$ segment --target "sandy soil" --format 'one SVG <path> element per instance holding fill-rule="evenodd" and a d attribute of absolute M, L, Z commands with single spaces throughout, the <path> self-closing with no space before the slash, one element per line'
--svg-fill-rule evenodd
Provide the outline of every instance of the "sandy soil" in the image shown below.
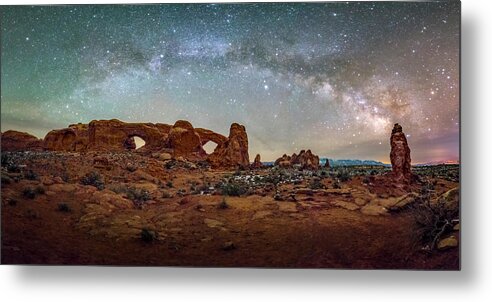
<path fill-rule="evenodd" d="M 414 221 L 410 211 L 380 212 L 379 204 L 412 191 L 418 191 L 418 186 L 403 188 L 386 184 L 376 176 L 370 184 L 364 183 L 364 177 L 355 177 L 341 185 L 341 189 L 331 189 L 334 181 L 331 177 L 320 178 L 325 189 L 311 190 L 308 184 L 312 176 L 306 176 L 296 183 L 285 183 L 277 185 L 277 192 L 266 185 L 254 187 L 249 193 L 239 197 L 223 196 L 217 188 L 205 193 L 198 190 L 200 186 L 213 187 L 226 177 L 234 177 L 234 171 L 214 171 L 204 168 L 176 166 L 166 169 L 166 163 L 144 156 L 110 159 L 109 167 L 93 168 L 92 155 L 62 155 L 58 156 L 31 156 L 18 159 L 22 169 L 21 173 L 11 173 L 2 168 L 2 264 L 62 264 L 192 266 L 319 268 L 396 269 L 459 269 L 459 247 L 426 252 L 415 238 Z M 104 179 L 105 189 L 99 190 L 93 186 L 81 184 L 81 177 L 96 169 Z M 125 191 L 129 186 L 149 192 L 149 199 L 136 206 Z M 454 182 L 437 179 L 435 196 L 457 186 Z M 150 230 L 156 236 L 152 242 L 146 242 L 141 239 L 142 228 Z M 25 170 L 34 170 L 37 177 L 33 180 L 26 179 Z M 27 187 L 40 191 L 33 198 L 24 192 Z M 253 173 L 262 176 L 270 174 L 269 169 Z M 136 170 L 127 169 L 128 162 L 138 166 Z M 60 210 L 60 203 L 67 205 L 68 212 Z M 284 197 L 279 201 L 274 198 L 276 192 Z M 224 200 L 228 207 L 224 209 L 219 206 Z"/>

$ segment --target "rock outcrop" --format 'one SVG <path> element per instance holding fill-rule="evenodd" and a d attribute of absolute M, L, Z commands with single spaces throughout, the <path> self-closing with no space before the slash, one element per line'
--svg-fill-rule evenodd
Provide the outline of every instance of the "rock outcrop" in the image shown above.
<path fill-rule="evenodd" d="M 291 156 L 284 154 L 283 156 L 277 159 L 274 163 L 275 166 L 278 166 L 284 168 L 288 168 L 292 166 L 291 161 Z"/>
<path fill-rule="evenodd" d="M 263 163 L 262 165 L 261 160 L 260 154 L 257 154 L 252 165 L 251 166 L 252 169 L 259 169 L 263 167 Z"/>
<path fill-rule="evenodd" d="M 399 124 L 395 124 L 393 128 L 390 141 L 391 147 L 390 158 L 392 166 L 392 172 L 395 182 L 410 182 L 412 178 L 411 166 L 410 149 L 408 145 L 406 137 L 402 130 L 402 128 Z"/>
<path fill-rule="evenodd" d="M 27 150 L 36 151 L 40 151 L 43 149 L 42 144 L 42 140 L 41 140 L 30 134 L 23 132 L 16 131 L 12 130 L 9 130 L 1 134 L 1 151 L 23 151 Z"/>
<path fill-rule="evenodd" d="M 285 154 L 279 158 L 275 161 L 274 165 L 285 168 L 293 167 L 297 167 L 301 169 L 317 170 L 319 167 L 319 157 L 311 152 L 311 150 L 302 150 L 298 155 L 295 153 L 289 156 Z"/>
<path fill-rule="evenodd" d="M 202 147 L 202 143 L 199 135 L 188 121 L 178 120 L 169 131 L 167 147 L 171 148 L 173 153 L 176 158 L 181 156 L 184 158 L 191 159 L 206 158 L 206 152 Z"/>
<path fill-rule="evenodd" d="M 55 130 L 50 131 L 45 137 L 43 141 L 43 146 L 45 150 L 56 151 L 84 151 L 88 148 L 89 140 L 88 124 L 79 124 L 71 125 L 67 128 Z"/>
<path fill-rule="evenodd" d="M 324 165 L 324 169 L 325 168 L 329 169 L 330 168 L 330 164 L 328 159 L 327 158 Z"/>
<path fill-rule="evenodd" d="M 145 141 L 145 146 L 142 147 L 142 151 L 156 151 L 165 147 L 165 138 L 167 138 L 167 134 L 161 131 L 155 124 L 149 123 L 127 123 L 114 119 L 110 120 L 95 120 L 90 122 L 88 126 L 89 141 L 88 143 L 87 150 L 94 151 L 123 151 L 128 150 L 129 145 L 126 143 L 128 139 L 137 136 L 141 138 Z"/>
<path fill-rule="evenodd" d="M 139 137 L 145 141 L 145 145 L 137 150 L 139 152 L 153 154 L 166 154 L 166 159 L 172 158 L 191 161 L 208 160 L 214 168 L 249 168 L 248 140 L 246 131 L 244 126 L 235 123 L 231 125 L 229 138 L 207 129 L 199 128 L 194 128 L 190 122 L 179 119 L 174 125 L 146 123 L 128 123 L 113 119 L 111 120 L 94 120 L 87 124 L 74 124 L 62 129 L 52 130 L 41 140 L 29 134 L 15 131 L 8 131 L 2 134 L 2 151 L 43 151 L 86 152 L 90 151 L 101 152 L 122 152 L 136 149 L 134 137 Z M 208 155 L 202 146 L 210 141 L 216 142 L 217 146 L 212 154 Z M 262 165 L 258 158 L 258 164 Z"/>
<path fill-rule="evenodd" d="M 240 167 L 245 168 L 249 167 L 248 140 L 247 134 L 244 126 L 236 123 L 233 123 L 230 128 L 228 139 L 216 147 L 215 151 L 209 155 L 207 160 L 210 162 L 211 166 L 215 168 L 220 167 L 236 168 Z"/>

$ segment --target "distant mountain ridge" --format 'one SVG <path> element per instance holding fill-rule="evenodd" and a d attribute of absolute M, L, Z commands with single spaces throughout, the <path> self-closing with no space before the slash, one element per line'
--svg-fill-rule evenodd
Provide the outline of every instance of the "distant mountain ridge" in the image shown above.
<path fill-rule="evenodd" d="M 383 166 L 392 166 L 378 161 L 372 160 L 347 159 L 331 159 L 323 158 L 321 159 L 320 160 L 320 165 L 324 165 L 327 159 L 329 162 L 331 167 L 342 166 L 354 166 L 362 165 Z"/>

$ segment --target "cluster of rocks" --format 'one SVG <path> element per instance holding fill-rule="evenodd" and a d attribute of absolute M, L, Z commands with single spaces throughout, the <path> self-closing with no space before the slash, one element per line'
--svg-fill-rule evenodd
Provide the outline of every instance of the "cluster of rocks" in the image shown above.
<path fill-rule="evenodd" d="M 299 154 L 294 153 L 290 156 L 285 154 L 279 158 L 275 161 L 274 165 L 284 168 L 288 168 L 297 167 L 301 169 L 316 170 L 319 168 L 319 157 L 311 152 L 311 150 L 301 150 Z"/>

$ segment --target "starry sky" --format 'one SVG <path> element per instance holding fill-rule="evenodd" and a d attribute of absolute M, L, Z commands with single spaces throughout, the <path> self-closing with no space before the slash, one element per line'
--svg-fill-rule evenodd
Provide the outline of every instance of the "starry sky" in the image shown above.
<path fill-rule="evenodd" d="M 402 125 L 411 149 L 413 163 L 459 159 L 459 63 L 460 3 L 454 2 L 372 2 L 124 5 L 34 6 L 1 6 L 1 130 L 15 129 L 43 137 L 51 129 L 64 127 L 73 123 L 115 118 L 129 122 L 159 122 L 172 124 L 179 119 L 189 120 L 195 127 L 203 127 L 227 135 L 231 123 L 236 122 L 246 125 L 251 159 L 258 152 L 266 162 L 307 148 L 322 157 L 371 159 L 389 162 L 389 139 L 394 122 Z"/>

